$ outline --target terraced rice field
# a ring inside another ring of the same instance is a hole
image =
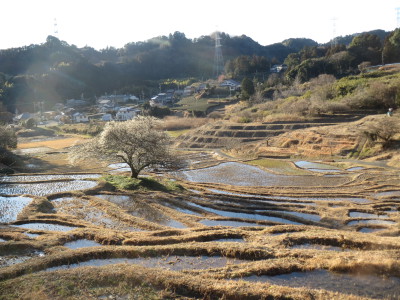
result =
[[[187,159],[191,161],[188,169],[165,175],[179,181],[185,188],[184,192],[138,191],[118,191],[110,189],[93,174],[65,174],[23,175],[3,177],[0,184],[0,208],[2,213],[0,229],[0,294],[5,298],[17,295],[47,296],[56,299],[72,298],[89,299],[128,299],[137,297],[138,289],[147,291],[143,299],[219,299],[400,299],[400,179],[398,170],[360,166],[344,169],[332,164],[320,162],[285,161],[281,174],[275,162],[273,170],[223,158],[217,158],[214,152],[188,152]],[[125,170],[119,166],[111,171]]]

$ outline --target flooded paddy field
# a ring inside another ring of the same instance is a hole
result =
[[[356,166],[343,168],[321,162],[295,161],[286,163],[281,175],[276,163],[273,171],[237,161],[216,160],[213,153],[196,153],[186,155],[192,161],[188,169],[165,175],[176,180],[185,188],[181,191],[141,190],[129,191],[110,188],[100,178],[100,174],[58,174],[5,176],[0,179],[0,293],[5,296],[18,292],[41,297],[42,293],[55,299],[83,297],[89,299],[107,298],[126,299],[135,295],[134,286],[144,286],[157,295],[153,299],[165,298],[200,299],[205,298],[248,299],[277,298],[303,299],[400,299],[400,177],[397,171]],[[307,171],[295,176],[298,167]],[[114,169],[124,170],[122,165],[114,165]],[[288,172],[290,164],[295,171]],[[334,177],[325,176],[334,172]]]

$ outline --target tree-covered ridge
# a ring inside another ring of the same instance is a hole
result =
[[[208,79],[213,76],[215,41],[214,36],[202,36],[193,40],[187,38],[182,32],[176,32],[167,36],[156,37],[143,42],[128,43],[121,49],[110,47],[100,50],[89,47],[79,48],[50,35],[44,44],[0,50],[0,99],[10,112],[22,107],[32,111],[33,102],[43,101],[48,109],[55,104],[71,98],[92,100],[106,93],[131,93],[149,98],[159,91],[159,81],[167,79],[188,78]],[[245,35],[232,37],[225,33],[220,34],[225,66],[225,74],[240,81],[245,77],[268,80],[271,65],[286,63],[288,68],[283,77],[288,82],[295,80],[304,82],[321,74],[331,74],[337,77],[358,73],[360,64],[365,66],[399,61],[400,33],[396,30],[390,33],[378,31],[356,35],[347,45],[336,42],[325,45],[318,45],[315,41],[308,39],[289,39],[277,44],[263,46]]]

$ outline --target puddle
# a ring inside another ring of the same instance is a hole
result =
[[[0,194],[10,195],[27,194],[38,196],[44,196],[49,194],[88,189],[92,188],[97,185],[97,181],[77,180],[72,181],[60,182],[50,182],[26,184],[4,184],[0,186]]]
[[[223,226],[238,227],[242,227],[247,226],[245,227],[252,226],[266,226],[264,225],[260,225],[256,223],[244,222],[240,221],[236,221],[218,220],[214,220],[204,219],[199,222],[207,226]]]
[[[391,225],[396,224],[396,222],[388,220],[378,220],[370,219],[372,220],[367,219],[369,220],[357,220],[351,221],[347,223],[348,226],[355,225],[369,224],[378,225]]]
[[[346,182],[348,178],[344,177],[325,178],[321,176],[294,176],[278,175],[264,171],[257,167],[235,162],[227,162],[211,167],[202,169],[182,171],[175,174],[189,181],[196,182],[218,183],[241,186],[321,186],[335,186]]]
[[[304,272],[295,272],[288,274],[272,276],[253,276],[241,278],[243,280],[254,282],[267,282],[271,284],[294,287],[303,287],[315,289],[322,289],[330,291],[356,295],[370,298],[385,299],[398,299],[400,296],[400,278],[396,277],[391,277],[385,278],[377,276],[369,275],[340,274],[331,272],[324,270],[314,270],[316,271]]]
[[[34,257],[43,257],[45,254],[43,252],[39,251],[35,251],[31,253],[30,253],[27,255],[23,255],[17,256],[13,255],[5,256],[0,256],[0,269],[3,268],[13,265],[17,264],[22,263]]]
[[[380,215],[368,213],[358,212],[350,212],[349,215],[350,217],[355,218],[367,218],[380,219],[384,219],[389,217],[386,215]]]
[[[180,256],[164,256],[166,257],[146,258],[122,258],[100,259],[94,259],[87,261],[74,264],[59,266],[46,269],[46,271],[52,271],[64,269],[68,269],[89,266],[96,267],[114,264],[137,264],[145,267],[154,268],[160,268],[177,271],[188,269],[189,270],[217,268],[221,268],[230,265],[244,263],[248,261],[236,259],[231,259],[223,257],[214,257],[202,256],[198,257]]]
[[[0,237],[0,242],[6,242],[6,240],[5,240],[1,238]]]
[[[217,210],[212,208],[207,207],[192,203],[187,204],[221,216],[231,218],[237,218],[250,219],[260,221],[268,221],[297,225],[302,225],[304,224],[300,223],[282,218],[278,217],[261,215],[259,214],[240,213],[234,212],[221,210]]]
[[[18,215],[32,200],[32,198],[22,197],[1,197],[0,195],[0,223],[7,223],[16,221]]]
[[[293,249],[307,249],[318,250],[333,251],[337,251],[342,252],[346,251],[350,251],[352,250],[336,246],[330,246],[315,244],[303,244],[299,245],[295,245],[290,248]]]
[[[70,174],[72,175],[66,174],[57,174],[55,175],[26,175],[8,176],[0,177],[0,182],[33,182],[40,181],[61,180],[65,179],[67,180],[71,180],[92,179],[96,179],[101,177],[101,175],[99,174]]]
[[[75,241],[69,242],[64,244],[64,246],[69,248],[72,249],[76,249],[89,247],[93,247],[102,246],[101,244],[91,240],[84,239],[80,239]]]
[[[12,225],[10,226],[17,227],[27,229],[41,230],[52,231],[69,231],[77,228],[79,227],[75,227],[69,226],[56,224],[44,223],[24,223],[26,224]]]

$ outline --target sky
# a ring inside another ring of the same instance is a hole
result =
[[[0,27],[0,49],[4,49],[44,43],[48,35],[52,35],[70,44],[79,47],[89,46],[99,50],[108,47],[120,48],[131,42],[145,41],[154,37],[165,35],[178,31],[184,33],[186,37],[192,39],[208,35],[216,31],[224,32],[232,36],[246,35],[264,46],[280,42],[289,38],[310,38],[319,43],[325,43],[335,37],[377,29],[392,31],[398,26],[397,8],[400,8],[400,0],[333,0],[329,1],[319,0],[248,0],[244,1],[210,0],[193,1],[183,0],[16,0],[1,2]]]

